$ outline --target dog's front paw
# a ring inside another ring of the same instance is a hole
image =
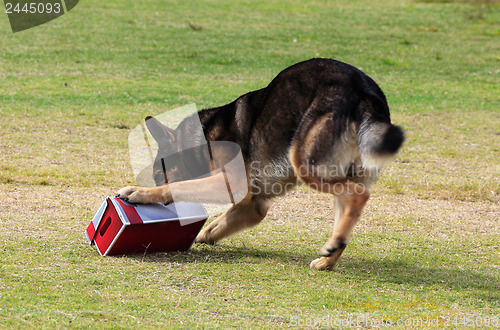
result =
[[[118,191],[115,197],[119,198],[127,202],[132,203],[149,203],[147,196],[147,192],[142,188],[133,186],[129,186],[123,188]]]
[[[132,203],[147,204],[160,202],[164,204],[169,204],[173,202],[172,196],[168,187],[169,186],[165,186],[149,188],[145,187],[141,187],[131,186],[120,189],[115,196],[127,202]]]
[[[209,237],[209,231],[208,231],[205,229],[203,229],[197,236],[195,240],[196,243],[212,245],[216,244],[215,243],[215,241],[211,240]]]

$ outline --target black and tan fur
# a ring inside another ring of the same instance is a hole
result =
[[[394,156],[402,144],[404,137],[401,129],[391,124],[389,110],[384,94],[374,81],[355,67],[330,59],[312,59],[292,66],[284,70],[265,88],[245,94],[233,102],[221,107],[200,111],[198,115],[207,141],[232,141],[240,146],[246,167],[249,192],[242,201],[235,205],[201,231],[196,242],[212,244],[243,229],[257,225],[266,215],[272,198],[282,194],[298,183],[304,183],[321,192],[332,194],[335,200],[335,223],[332,235],[321,250],[322,257],[313,261],[309,267],[320,270],[332,269],[344,250],[350,235],[369,197],[369,187],[376,181],[377,175],[383,164]],[[223,173],[197,180],[177,180],[175,176],[182,178],[181,172],[187,170],[189,164],[181,164],[168,171],[169,183],[154,188],[126,187],[118,191],[118,196],[133,203],[172,202],[171,189],[182,193],[175,195],[175,201],[216,202],[219,197],[215,191],[224,191],[215,186]],[[174,146],[187,140],[200,138],[193,135],[193,120],[188,116],[175,131],[154,120],[148,120],[148,127],[159,144]],[[160,185],[163,176],[161,168],[156,166],[155,179]],[[269,189],[278,186],[285,189]]]

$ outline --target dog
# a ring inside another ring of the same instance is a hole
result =
[[[404,141],[404,134],[401,128],[391,123],[389,108],[384,93],[374,81],[360,70],[348,64],[331,59],[311,59],[296,64],[284,70],[275,77],[267,87],[247,93],[227,105],[201,111],[196,114],[202,127],[202,132],[197,133],[192,129],[195,117],[191,116],[184,119],[175,130],[168,127],[151,117],[146,118],[147,127],[162,149],[174,149],[184,141],[204,139],[210,143],[228,141],[238,144],[245,164],[245,178],[238,180],[247,187],[247,193],[228,210],[203,229],[196,238],[196,242],[213,244],[244,229],[255,226],[263,220],[268,210],[272,199],[283,194],[298,184],[305,184],[320,192],[332,194],[334,198],[335,221],[332,235],[320,250],[321,256],[310,263],[311,269],[332,270],[346,247],[350,235],[370,196],[369,189],[376,180],[379,172],[387,162],[394,158]],[[184,157],[179,157],[175,164],[166,168],[162,163],[162,155],[159,151],[154,164],[154,177],[157,187],[141,187],[131,186],[120,189],[116,196],[132,203],[173,203],[172,191],[176,190],[175,201],[200,202],[214,202],[220,197],[215,188],[222,175],[229,175],[221,170],[217,174],[195,179],[184,179],[193,161],[183,162]],[[215,151],[221,161],[228,161],[228,153]],[[203,157],[213,170],[214,166],[213,155]]]

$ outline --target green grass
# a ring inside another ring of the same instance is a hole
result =
[[[198,4],[182,1],[86,1],[59,19],[27,31],[11,34],[6,15],[0,18],[0,252],[0,326],[17,328],[88,327],[243,327],[262,328],[295,326],[292,317],[307,319],[363,317],[370,319],[423,319],[440,317],[440,326],[449,318],[500,316],[499,246],[500,158],[499,123],[500,7],[489,1],[287,1],[211,1]],[[213,246],[196,245],[187,253],[167,253],[103,258],[84,240],[83,231],[106,196],[134,182],[128,161],[127,134],[144,117],[195,102],[199,108],[222,105],[251,90],[264,87],[279,71],[296,62],[317,56],[334,58],[360,67],[378,82],[387,95],[394,122],[404,127],[408,138],[396,161],[386,168],[373,190],[372,197],[346,251],[334,272],[316,272],[307,267],[330,234],[334,215],[332,198],[300,189],[276,201],[262,225]]]

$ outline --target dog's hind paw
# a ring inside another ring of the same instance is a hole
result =
[[[321,255],[325,257],[329,257],[333,255],[334,253],[339,252],[340,252],[340,255],[343,252],[347,245],[347,244],[341,241],[339,241],[334,245],[332,245],[328,243],[320,249]]]
[[[333,270],[336,264],[343,252],[346,246],[346,243],[338,241],[334,248],[331,244],[326,244],[321,250],[323,257],[313,260],[310,264],[310,269],[323,270]]]
[[[327,264],[325,261],[326,258],[322,257],[323,258],[319,258],[312,261],[309,266],[311,269],[320,270],[325,270],[329,269]]]
[[[319,270],[323,271],[324,270],[333,270],[335,266],[336,262],[332,263],[330,259],[329,261],[330,258],[325,257],[321,257],[312,261],[309,266],[310,268],[315,270]]]

